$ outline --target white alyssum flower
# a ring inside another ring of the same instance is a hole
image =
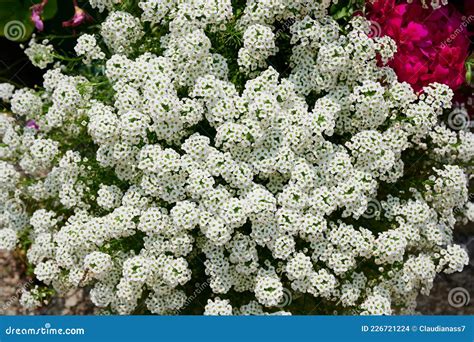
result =
[[[391,315],[390,302],[386,297],[379,295],[372,295],[367,298],[361,306],[364,311],[361,312],[362,315]]]
[[[74,48],[75,51],[78,56],[84,56],[84,64],[90,64],[94,60],[101,60],[105,58],[105,54],[100,48],[97,44],[97,40],[93,35],[87,34],[82,34],[77,40],[77,42]]]
[[[102,12],[106,9],[109,10],[113,9],[114,5],[120,4],[119,3],[123,0],[88,0],[90,4],[93,8],[98,8],[99,11]]]
[[[89,254],[84,258],[84,266],[85,270],[89,271],[96,277],[100,279],[107,275],[107,273],[111,270],[113,266],[113,262],[111,256],[105,253],[99,252],[93,252]]]
[[[230,305],[228,300],[222,300],[218,297],[213,301],[209,299],[207,305],[205,306],[205,310],[204,315],[219,316],[233,315],[232,314],[232,306]]]
[[[248,26],[243,36],[244,46],[239,52],[238,62],[242,69],[249,72],[266,66],[266,59],[270,56],[275,54],[278,50],[275,44],[275,37],[270,27],[258,24]]]
[[[98,195],[97,200],[97,204],[105,209],[110,210],[120,206],[121,201],[123,195],[121,189],[115,185],[108,186],[103,184],[101,184],[99,189],[97,193]]]
[[[39,280],[47,284],[51,283],[54,280],[58,277],[60,273],[60,269],[56,262],[52,260],[47,260],[49,261],[42,262],[37,265],[36,266],[34,270],[35,275],[38,279]]]
[[[133,44],[142,38],[143,34],[141,22],[128,12],[119,11],[115,11],[110,13],[106,19],[102,24],[100,33],[106,44],[114,51],[121,53],[125,53],[129,52]]]
[[[9,102],[13,94],[15,87],[14,85],[7,83],[0,83],[0,99],[5,102]]]
[[[0,249],[3,250],[13,250],[15,247],[18,240],[18,238],[17,234],[13,229],[7,228],[2,228],[4,229],[0,229]]]
[[[32,91],[28,89],[17,89],[14,93],[11,99],[11,109],[14,113],[22,116],[33,117],[40,114],[42,109],[42,103],[41,98]]]
[[[415,93],[409,84],[398,82],[395,73],[386,64],[396,52],[396,43],[388,37],[369,38],[370,22],[358,15],[344,25],[330,16],[328,10],[335,1],[316,1],[144,0],[128,3],[117,0],[90,0],[91,7],[107,12],[105,21],[76,39],[76,63],[59,63],[45,72],[43,86],[33,90],[0,84],[0,98],[5,106],[0,118],[0,249],[28,248],[25,253],[41,286],[24,294],[21,301],[27,308],[42,304],[41,293],[47,286],[59,293],[78,287],[89,286],[91,301],[107,314],[153,313],[162,315],[196,313],[198,309],[206,315],[288,315],[294,313],[302,294],[309,305],[324,302],[320,313],[379,315],[415,313],[417,294],[428,294],[438,273],[460,272],[469,260],[467,251],[454,242],[453,228],[474,219],[474,209],[468,190],[474,152],[474,135],[466,130],[454,130],[446,119],[454,92],[446,85],[434,83]],[[56,53],[49,43],[31,42],[27,52],[39,67],[48,67]]]
[[[39,295],[38,290],[36,287],[30,290],[26,290],[22,291],[19,301],[22,306],[27,309],[34,309],[40,306],[41,306],[41,302],[39,298]]]
[[[37,43],[34,37],[30,40],[28,48],[25,49],[25,53],[28,57],[32,63],[34,65],[41,69],[45,69],[50,63],[54,62],[54,49],[52,45],[50,45],[48,40],[44,40],[40,43]]]

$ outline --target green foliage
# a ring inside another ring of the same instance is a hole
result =
[[[331,6],[330,11],[331,16],[336,20],[340,20],[345,22],[349,21],[352,16],[358,11],[364,10],[365,5],[365,1],[359,0],[343,0]]]
[[[474,77],[473,73],[474,65],[474,52],[468,59],[466,62],[466,83],[471,86],[474,86]]]

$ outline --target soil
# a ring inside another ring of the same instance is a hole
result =
[[[81,289],[72,291],[68,293],[63,297],[56,297],[38,309],[32,310],[25,309],[20,305],[19,300],[22,290],[34,286],[34,279],[21,275],[25,275],[24,263],[12,253],[0,252],[0,315],[86,315],[94,313],[94,306],[90,301],[85,290]]]

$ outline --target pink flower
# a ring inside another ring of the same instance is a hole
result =
[[[77,1],[73,0],[75,12],[73,17],[69,20],[68,21],[64,21],[62,24],[63,27],[76,27],[86,22],[92,21],[92,17],[85,11],[79,7],[78,8]]]
[[[39,130],[39,126],[36,122],[35,120],[30,120],[26,123],[26,127],[36,129],[34,130]]]
[[[47,4],[48,0],[44,0],[40,3],[34,5],[30,7],[31,11],[31,15],[30,18],[35,25],[35,26],[38,31],[42,31],[44,28],[44,24],[41,16],[44,10],[45,5]]]
[[[388,0],[384,1],[380,0],[372,3],[369,0],[368,5],[368,7],[370,11],[370,19],[377,22],[385,22],[390,17],[394,17],[390,15],[394,11],[395,7],[395,0]]]
[[[369,7],[369,19],[379,24],[383,35],[387,35],[394,39],[397,44],[398,50],[394,58],[389,64],[396,72],[400,81],[405,81],[411,84],[416,91],[421,91],[423,87],[433,82],[448,84],[453,90],[458,88],[465,82],[465,62],[468,56],[470,43],[467,31],[463,25],[463,18],[461,13],[456,10],[454,6],[450,5],[434,10],[422,7],[420,3],[414,2],[409,4],[405,2],[397,5],[394,0],[379,0]]]

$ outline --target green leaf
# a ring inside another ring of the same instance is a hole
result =
[[[473,54],[467,59],[466,64],[466,82],[467,84],[472,86],[474,83],[473,74],[472,74],[474,66],[474,54]]]
[[[52,18],[56,15],[58,8],[57,4],[57,0],[49,0],[47,4],[44,9],[44,11],[42,16],[44,20],[47,20]]]
[[[343,19],[347,20],[351,18],[356,11],[363,9],[365,5],[365,1],[355,0],[342,0],[344,1],[339,1],[331,6],[329,12],[332,17],[336,20]]]

